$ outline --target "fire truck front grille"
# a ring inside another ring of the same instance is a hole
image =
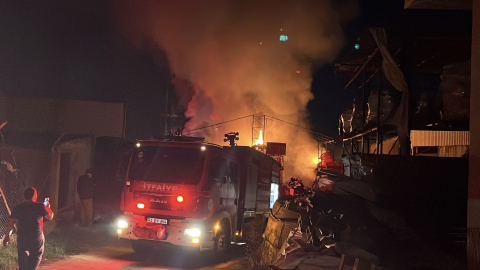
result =
[[[166,210],[173,211],[179,211],[183,210],[183,205],[179,205],[175,200],[174,196],[158,194],[153,193],[135,192],[134,195],[134,201],[135,205],[139,203],[144,204],[145,209]]]

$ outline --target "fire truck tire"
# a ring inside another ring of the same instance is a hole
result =
[[[139,241],[133,241],[132,243],[132,247],[136,254],[142,254],[150,252],[152,249],[152,247],[145,244]]]
[[[230,227],[228,223],[229,222],[225,223],[222,222],[222,229],[218,231],[216,236],[215,239],[215,243],[214,250],[216,254],[223,254],[229,247],[231,243],[231,238]]]

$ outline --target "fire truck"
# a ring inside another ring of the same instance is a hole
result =
[[[176,246],[189,247],[199,250],[212,250],[221,254],[233,242],[243,242],[246,224],[258,215],[267,215],[277,198],[279,186],[282,182],[281,175],[281,164],[268,155],[247,146],[236,146],[224,147],[208,143],[202,138],[184,137],[180,136],[162,139],[139,141],[131,152],[121,202],[122,215],[118,221],[117,233],[119,237],[132,240],[132,247],[137,252],[142,252],[154,245],[171,244]]]

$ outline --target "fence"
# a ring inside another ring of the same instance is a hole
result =
[[[26,188],[30,186],[27,175],[21,172],[16,170],[11,164],[7,162],[2,160],[0,166],[0,190],[1,188],[0,197],[0,239],[3,238],[5,231],[10,215],[10,211],[17,205],[23,202],[23,193]]]

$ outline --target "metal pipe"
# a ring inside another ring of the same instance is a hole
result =
[[[252,115],[252,121],[253,119],[252,124],[252,135],[251,139],[252,137],[251,141],[251,143],[252,141],[251,146],[253,146],[255,142],[254,141],[254,137],[255,121],[255,115]]]
[[[380,143],[380,95],[381,91],[380,86],[380,77],[379,75],[378,81],[378,85],[377,92],[378,90],[377,103],[377,140],[376,144],[377,142],[376,151],[378,155],[380,153],[379,149]]]
[[[381,129],[379,129],[380,143],[379,153],[382,154],[383,154],[383,137],[381,131]],[[380,107],[381,103],[380,102],[381,92],[379,92],[379,98],[378,96],[379,103],[378,107],[379,113],[379,121],[380,123],[380,119],[381,105]],[[385,82],[386,78],[384,73],[382,77],[382,89],[385,89]],[[386,120],[385,121],[386,123]]]
[[[166,94],[165,109],[165,136],[169,135],[168,134],[168,121],[169,115],[168,104],[168,100],[169,96],[168,98],[169,87],[167,86],[166,90]]]
[[[266,142],[266,117],[267,116],[263,115],[263,138],[262,138],[264,142],[264,146]]]
[[[332,144],[333,145],[332,156],[333,161],[335,162],[335,141],[333,141]]]
[[[343,141],[347,141],[353,138],[356,138],[367,134],[373,132],[377,130],[377,127],[376,127],[374,128],[373,128],[367,131],[360,134],[358,134],[350,138],[343,139]]]
[[[361,148],[361,156],[363,156],[364,152],[364,148],[365,140],[363,135],[361,138],[361,145],[362,143]]]

